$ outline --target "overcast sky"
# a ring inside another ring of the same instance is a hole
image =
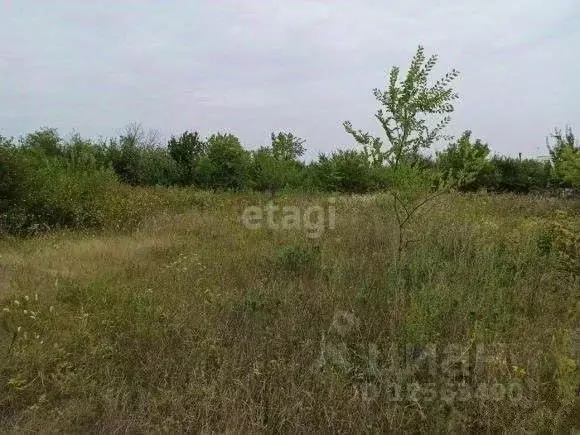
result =
[[[491,145],[494,151],[506,154],[545,155],[545,137],[555,127],[570,124],[580,131],[580,2],[576,0],[354,0],[246,0],[144,1],[0,0],[0,135],[17,136],[43,126],[56,127],[63,136],[74,130],[87,137],[115,135],[126,123],[137,122],[160,131],[162,137],[191,128],[205,135],[219,130],[235,133],[249,149],[268,144],[270,131],[288,130],[306,139],[310,157],[339,148],[353,147],[352,139],[343,131],[342,121],[351,120],[356,127],[378,131],[372,116],[377,107],[371,89],[384,86],[387,70],[394,65],[407,66],[418,44],[424,44],[428,54],[439,53],[439,73],[455,66],[462,74],[455,86],[461,97],[450,130],[455,135],[468,128]]]

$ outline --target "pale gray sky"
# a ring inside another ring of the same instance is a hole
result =
[[[271,130],[291,131],[307,140],[308,157],[353,145],[341,122],[348,119],[357,127],[378,131],[372,116],[377,107],[371,89],[383,86],[387,70],[394,65],[407,66],[418,44],[440,55],[440,72],[455,66],[462,74],[455,87],[461,96],[450,130],[454,135],[468,128],[502,154],[545,155],[544,138],[555,127],[570,124],[580,131],[580,2],[576,0],[331,0],[195,0],[115,0],[85,1],[59,0],[0,0],[0,135],[17,136],[43,126],[55,127],[65,135],[75,130],[87,137],[115,135],[125,124],[135,121],[159,130],[164,137],[190,128],[205,134],[218,131],[232,131],[250,149],[267,143]]]

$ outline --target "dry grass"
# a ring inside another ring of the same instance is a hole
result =
[[[303,231],[248,230],[238,220],[245,206],[266,203],[259,195],[207,195],[179,211],[157,209],[131,233],[106,232],[89,235],[61,232],[27,240],[9,239],[0,241],[1,348],[0,391],[3,430],[133,432],[168,431],[270,432],[343,431],[566,431],[579,428],[577,348],[580,281],[577,272],[563,265],[550,229],[555,209],[566,209],[578,225],[579,203],[511,196],[447,196],[430,205],[412,228],[418,241],[410,246],[401,265],[396,263],[391,241],[395,239],[387,196],[337,198],[336,228],[311,241]],[[277,201],[302,207],[324,203],[325,198],[291,195]],[[436,346],[436,359],[426,357],[431,345]],[[457,359],[444,353],[456,344]],[[399,400],[393,400],[394,384],[401,390]],[[424,389],[413,396],[416,383]],[[403,360],[393,364],[395,354]]]

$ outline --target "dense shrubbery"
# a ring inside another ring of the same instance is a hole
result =
[[[580,188],[580,145],[576,140],[571,128],[567,127],[564,133],[557,128],[552,136],[556,143],[551,147],[549,147],[550,153],[554,167],[553,177],[556,183],[566,187],[571,187]]]
[[[131,125],[117,138],[97,142],[84,139],[76,134],[66,141],[53,129],[42,129],[17,140],[0,137],[0,223],[2,231],[21,233],[48,227],[102,227],[107,218],[104,214],[107,198],[123,184],[134,186],[189,186],[214,190],[256,190],[273,194],[284,189],[353,193],[365,193],[389,189],[393,181],[389,165],[375,158],[369,150],[339,150],[308,163],[299,160],[305,152],[304,141],[290,133],[272,133],[271,144],[252,151],[247,151],[233,134],[215,134],[205,140],[196,132],[186,132],[169,140],[167,147],[160,144],[155,133],[145,132],[139,125]],[[524,193],[552,188],[580,186],[580,148],[569,128],[564,134],[557,129],[552,136],[556,143],[550,148],[551,162],[495,156],[490,158],[490,147],[478,139],[472,140],[470,131],[466,131],[461,137],[433,159],[417,154],[413,164],[438,172],[439,178],[452,180],[459,190],[470,191],[481,190]]]
[[[489,187],[496,191],[522,193],[527,193],[545,189],[551,187],[552,168],[550,163],[543,163],[536,160],[528,159],[519,159],[495,156],[491,162],[494,172],[491,178]]]
[[[374,179],[375,172],[369,163],[367,158],[363,153],[352,150],[340,150],[328,156],[324,154],[320,155],[318,161],[313,163],[310,167],[316,187],[321,190],[328,191],[336,191],[352,193],[362,193],[371,191],[379,187]]]
[[[29,232],[45,228],[64,227],[84,228],[103,225],[102,202],[109,191],[119,183],[114,172],[108,169],[74,167],[71,162],[61,158],[51,158],[47,152],[37,149],[19,148],[9,145],[0,148],[0,179],[1,190],[0,211],[0,229],[16,233]],[[54,152],[58,148],[52,148],[49,152]]]
[[[457,142],[450,144],[448,148],[441,152],[437,153],[437,164],[442,175],[445,179],[452,180],[461,191],[474,191],[484,186],[489,187],[493,182],[496,168],[488,158],[490,151],[489,146],[478,139],[472,143],[471,140],[472,131],[465,131]]]

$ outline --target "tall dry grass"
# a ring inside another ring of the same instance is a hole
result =
[[[392,431],[567,431],[580,428],[578,386],[579,275],[561,254],[566,233],[554,231],[564,225],[573,235],[580,223],[578,203],[518,196],[449,195],[429,205],[413,225],[413,240],[398,264],[393,246],[395,228],[387,196],[341,197],[336,200],[336,228],[310,240],[304,231],[248,230],[239,221],[245,206],[267,203],[264,196],[173,192],[183,200],[141,210],[132,231],[119,232],[114,226],[94,234],[60,232],[29,239],[0,240],[0,338],[0,404],[2,429],[9,431],[217,431],[221,432]],[[132,212],[121,201],[161,204],[163,192],[140,190],[141,198],[110,199],[119,207],[119,215]],[[306,207],[324,202],[325,197],[290,195],[277,198],[278,203]],[[565,222],[558,219],[557,209],[568,210]]]

